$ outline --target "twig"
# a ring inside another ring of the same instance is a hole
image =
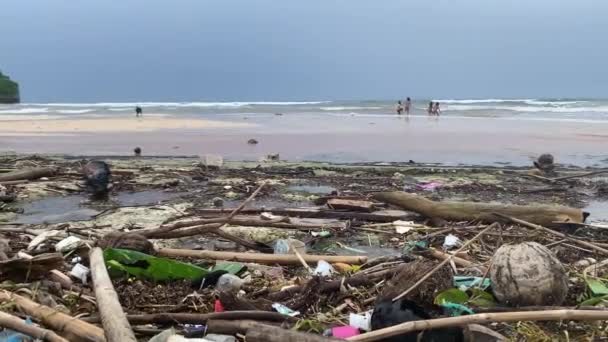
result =
[[[425,275],[418,281],[409,288],[397,296],[393,298],[393,301],[399,300],[416,288],[427,279],[446,264],[453,258],[453,255],[449,255],[451,256],[441,262],[429,272]],[[498,225],[498,222],[490,225],[484,229],[471,239],[462,245],[458,250],[453,253],[456,254],[462,251],[472,243],[480,237],[487,231]]]
[[[573,238],[563,233],[555,231],[539,225],[535,224],[516,218],[502,214],[498,213],[493,213],[496,215],[503,218],[507,219],[512,222],[534,229],[538,229],[571,242],[577,244],[581,246],[587,247],[602,253],[608,255],[608,250],[598,246],[592,243]]]
[[[294,253],[302,264],[308,271],[309,273],[313,274],[313,270],[312,269],[304,259],[300,253],[293,244],[293,243],[290,242],[289,245],[293,251]]]
[[[544,321],[553,321],[572,320],[591,321],[608,320],[608,311],[582,310],[546,310],[544,311],[522,311],[503,313],[484,313],[465,316],[423,320],[408,322],[377,330],[348,338],[349,341],[366,342],[378,341],[390,337],[415,331],[428,330],[450,327],[461,326],[469,324],[486,324],[492,322]]]

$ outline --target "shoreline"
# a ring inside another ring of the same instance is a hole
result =
[[[602,125],[590,125],[585,123],[526,121],[493,119],[463,120],[455,118],[383,117],[318,116],[313,118],[301,115],[265,116],[242,115],[229,117],[182,118],[150,116],[138,119],[133,117],[111,118],[84,118],[32,121],[7,121],[0,124],[0,144],[3,150],[21,153],[84,155],[130,155],[134,147],[141,147],[144,156],[167,155],[220,155],[227,160],[259,160],[269,154],[278,153],[282,161],[311,161],[346,163],[394,162],[440,163],[446,165],[461,165],[527,166],[537,156],[543,153],[553,153],[557,163],[591,167],[608,166],[608,158],[603,147],[608,138]],[[256,146],[246,143],[251,137],[259,141]]]

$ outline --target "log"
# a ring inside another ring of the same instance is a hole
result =
[[[48,177],[52,176],[56,174],[57,170],[54,168],[44,167],[46,168],[38,168],[16,171],[0,174],[0,182],[16,181],[25,180],[33,180],[38,179],[44,177]]]
[[[469,202],[435,202],[418,195],[404,192],[381,192],[373,195],[374,199],[397,206],[403,209],[415,212],[430,218],[440,218],[452,221],[482,221],[490,223],[495,222],[499,219],[494,213],[497,213],[521,219],[526,221],[545,226],[551,226],[555,222],[568,222],[583,223],[586,218],[589,214],[579,209],[562,206],[536,205],[531,205],[527,206],[485,203]]]
[[[262,264],[277,265],[297,265],[301,263],[296,255],[286,255],[255,253],[224,252],[201,250],[173,249],[165,248],[158,249],[158,255],[168,257],[189,257],[203,259],[220,260],[257,263]],[[323,260],[332,263],[362,264],[367,261],[367,256],[343,256],[313,255],[306,254],[302,256],[306,262],[313,263]]]
[[[107,341],[110,342],[137,342],[137,341],[120,303],[111,281],[104,261],[103,252],[100,247],[96,247],[91,250],[89,254],[91,274],[94,287],[98,310],[99,310]]]
[[[398,220],[410,220],[413,216],[403,211],[395,210],[382,210],[371,213],[353,212],[340,211],[321,209],[314,207],[308,207],[304,208],[262,208],[242,209],[241,214],[259,214],[263,212],[270,212],[276,215],[293,217],[312,218],[354,219],[365,221],[386,223]],[[198,209],[197,212],[200,215],[210,215],[227,214],[234,209]]]
[[[493,322],[545,321],[553,321],[572,320],[591,321],[608,320],[608,311],[584,310],[547,310],[545,311],[525,311],[502,313],[490,313],[476,314],[464,316],[414,321],[404,323],[366,333],[348,338],[349,341],[366,342],[378,341],[393,336],[415,331],[428,330],[450,327],[463,326],[470,324],[485,324]]]
[[[3,279],[9,279],[20,282],[23,281],[37,280],[46,277],[49,271],[49,270],[63,267],[64,260],[62,254],[58,253],[44,253],[36,256],[30,259],[23,258],[0,261],[0,274]]]
[[[261,324],[254,324],[246,330],[246,341],[249,342],[319,342],[342,341],[341,339],[330,338],[315,334],[303,333],[292,330]]]
[[[127,315],[128,321],[133,325],[156,324],[204,324],[210,320],[256,320],[260,321],[291,322],[297,321],[297,319],[274,312],[264,311],[228,311],[224,312],[200,314],[194,313],[165,313],[149,314]],[[83,320],[92,323],[96,323],[100,322],[100,317],[90,317]]]
[[[24,334],[37,339],[52,342],[69,342],[68,340],[61,337],[54,332],[31,324],[26,324],[24,320],[4,312],[0,311],[0,327],[10,329]]]
[[[361,200],[354,200],[334,198],[327,201],[327,206],[332,209],[341,210],[345,210],[365,212],[372,212],[375,208],[373,202]]]
[[[5,290],[0,291],[0,302],[10,302],[15,305],[17,309],[41,322],[44,325],[51,328],[67,339],[74,342],[105,342],[104,331],[100,328],[76,318],[63,313],[44,305],[41,305],[29,299]]]

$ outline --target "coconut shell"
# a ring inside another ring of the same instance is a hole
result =
[[[549,249],[535,242],[526,242],[518,244],[501,246],[495,253],[490,273],[494,295],[500,302],[514,306],[540,305],[538,306],[561,305],[566,297],[568,290],[568,279],[563,265]]]

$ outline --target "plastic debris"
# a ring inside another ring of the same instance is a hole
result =
[[[279,239],[275,241],[274,250],[274,254],[294,254],[294,248],[301,254],[306,254],[306,246],[304,242],[294,239]]]
[[[317,266],[313,272],[314,275],[325,276],[331,276],[331,274],[335,272],[334,268],[327,262],[323,260],[319,260],[321,261],[318,261]]]
[[[79,263],[75,265],[74,266],[70,272],[70,276],[71,275],[78,279],[82,281],[83,284],[87,284],[87,281],[90,270],[89,268]]]
[[[449,249],[462,245],[462,243],[460,239],[456,236],[452,234],[448,234],[445,238],[443,245],[444,250],[445,249]]]
[[[470,289],[468,288],[478,287],[484,290],[488,288],[492,284],[489,278],[476,277],[464,276],[454,276],[454,286],[463,291]],[[483,284],[481,282],[483,278]]]
[[[370,331],[371,329],[371,321],[372,311],[368,311],[361,314],[350,313],[349,318],[349,325],[365,331]]]
[[[55,250],[58,252],[67,252],[75,249],[82,245],[82,240],[79,238],[74,236],[70,236],[66,238],[55,244]]]
[[[440,182],[435,181],[431,181],[429,182],[422,182],[416,185],[416,188],[419,190],[429,191],[433,191],[442,186],[443,184]]]
[[[333,327],[331,330],[331,336],[337,338],[346,339],[350,337],[355,336],[360,334],[359,330],[356,327],[348,326],[349,325],[345,326]]]
[[[329,231],[321,231],[319,232],[315,231],[311,231],[311,235],[314,237],[327,237],[331,236],[331,232]]]
[[[264,220],[281,220],[285,219],[285,217],[273,214],[268,212],[264,212],[260,214],[260,218]]]
[[[233,274],[228,273],[219,277],[215,288],[221,291],[230,292],[234,293],[239,291],[242,287],[244,283],[243,279]]]
[[[5,329],[1,331],[0,332],[0,342],[26,342],[35,341],[32,337],[10,329]],[[33,323],[29,316],[25,320],[25,324],[28,325],[32,325]]]
[[[280,303],[273,303],[272,306],[275,310],[281,314],[293,317],[300,315],[300,313],[299,311],[295,311]]]
[[[233,336],[229,335],[211,334],[207,334],[206,336],[205,334],[205,339],[210,341],[217,342],[236,342],[236,338]]]

